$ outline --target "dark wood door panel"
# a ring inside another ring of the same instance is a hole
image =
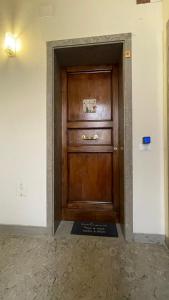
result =
[[[112,129],[72,129],[68,130],[68,144],[69,146],[84,145],[112,145]]]
[[[112,120],[112,102],[111,100],[112,96],[112,92],[111,81],[112,83],[111,75],[111,71],[105,71],[93,73],[87,71],[84,73],[74,73],[68,74],[68,121],[99,120]],[[85,113],[83,110],[83,99],[96,99],[96,113]]]
[[[91,121],[79,121],[75,122],[68,122],[67,124],[67,128],[71,129],[90,128],[92,129],[97,128],[112,128],[113,126],[113,121],[95,121],[97,122]]]
[[[82,201],[91,202],[89,201],[100,202],[104,202],[112,203],[112,153],[70,153],[68,156],[68,202]]]
[[[95,153],[93,152],[98,153],[110,153],[114,152],[114,148],[112,146],[108,146],[102,145],[103,146],[97,145],[83,145],[79,146],[71,146],[67,148],[67,152],[70,153],[74,152],[75,153],[81,152],[82,153]]]
[[[63,70],[62,75],[62,216],[64,220],[78,220],[118,222],[119,218],[119,203],[118,195],[119,191],[118,168],[118,151],[114,151],[118,146],[118,68],[110,66],[89,67],[74,67]],[[92,105],[93,110],[83,105],[84,101]]]
[[[63,220],[68,220],[87,221],[95,221],[115,223],[118,222],[118,214],[112,209],[114,208],[108,209],[104,207],[103,206],[101,210],[98,210],[94,205],[93,207],[89,207],[89,209],[84,208],[80,209],[63,208],[62,212],[62,216]]]

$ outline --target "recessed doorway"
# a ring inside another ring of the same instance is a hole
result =
[[[48,88],[47,125],[48,159],[47,190],[47,223],[49,231],[54,233],[60,220],[100,221],[105,222],[120,223],[127,240],[131,240],[133,232],[132,225],[132,131],[131,80],[131,34],[125,34],[118,36],[114,36],[90,38],[51,42],[48,43]]]

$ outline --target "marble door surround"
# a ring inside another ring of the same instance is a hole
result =
[[[47,232],[50,234],[54,234],[54,184],[55,180],[54,175],[54,146],[55,138],[54,131],[55,127],[54,112],[54,77],[56,85],[56,71],[54,66],[55,62],[55,50],[75,47],[107,45],[118,44],[116,43],[122,44],[123,50],[123,82],[124,104],[123,110],[124,116],[124,122],[123,126],[124,130],[124,222],[123,231],[126,240],[130,241],[134,238],[133,231],[133,170],[132,161],[133,163],[132,154],[132,66],[131,43],[132,37],[130,33],[124,33],[126,34],[111,35],[90,37],[73,39],[53,41],[47,42]]]

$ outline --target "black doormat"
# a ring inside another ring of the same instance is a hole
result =
[[[117,229],[115,224],[105,223],[87,222],[74,222],[71,232],[71,234],[80,235],[96,236],[113,237],[118,237],[118,234]]]

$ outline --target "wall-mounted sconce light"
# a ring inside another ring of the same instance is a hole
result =
[[[20,49],[20,42],[18,38],[14,35],[10,33],[6,33],[5,38],[4,48],[6,52],[9,57],[13,57],[17,55],[16,54]]]

